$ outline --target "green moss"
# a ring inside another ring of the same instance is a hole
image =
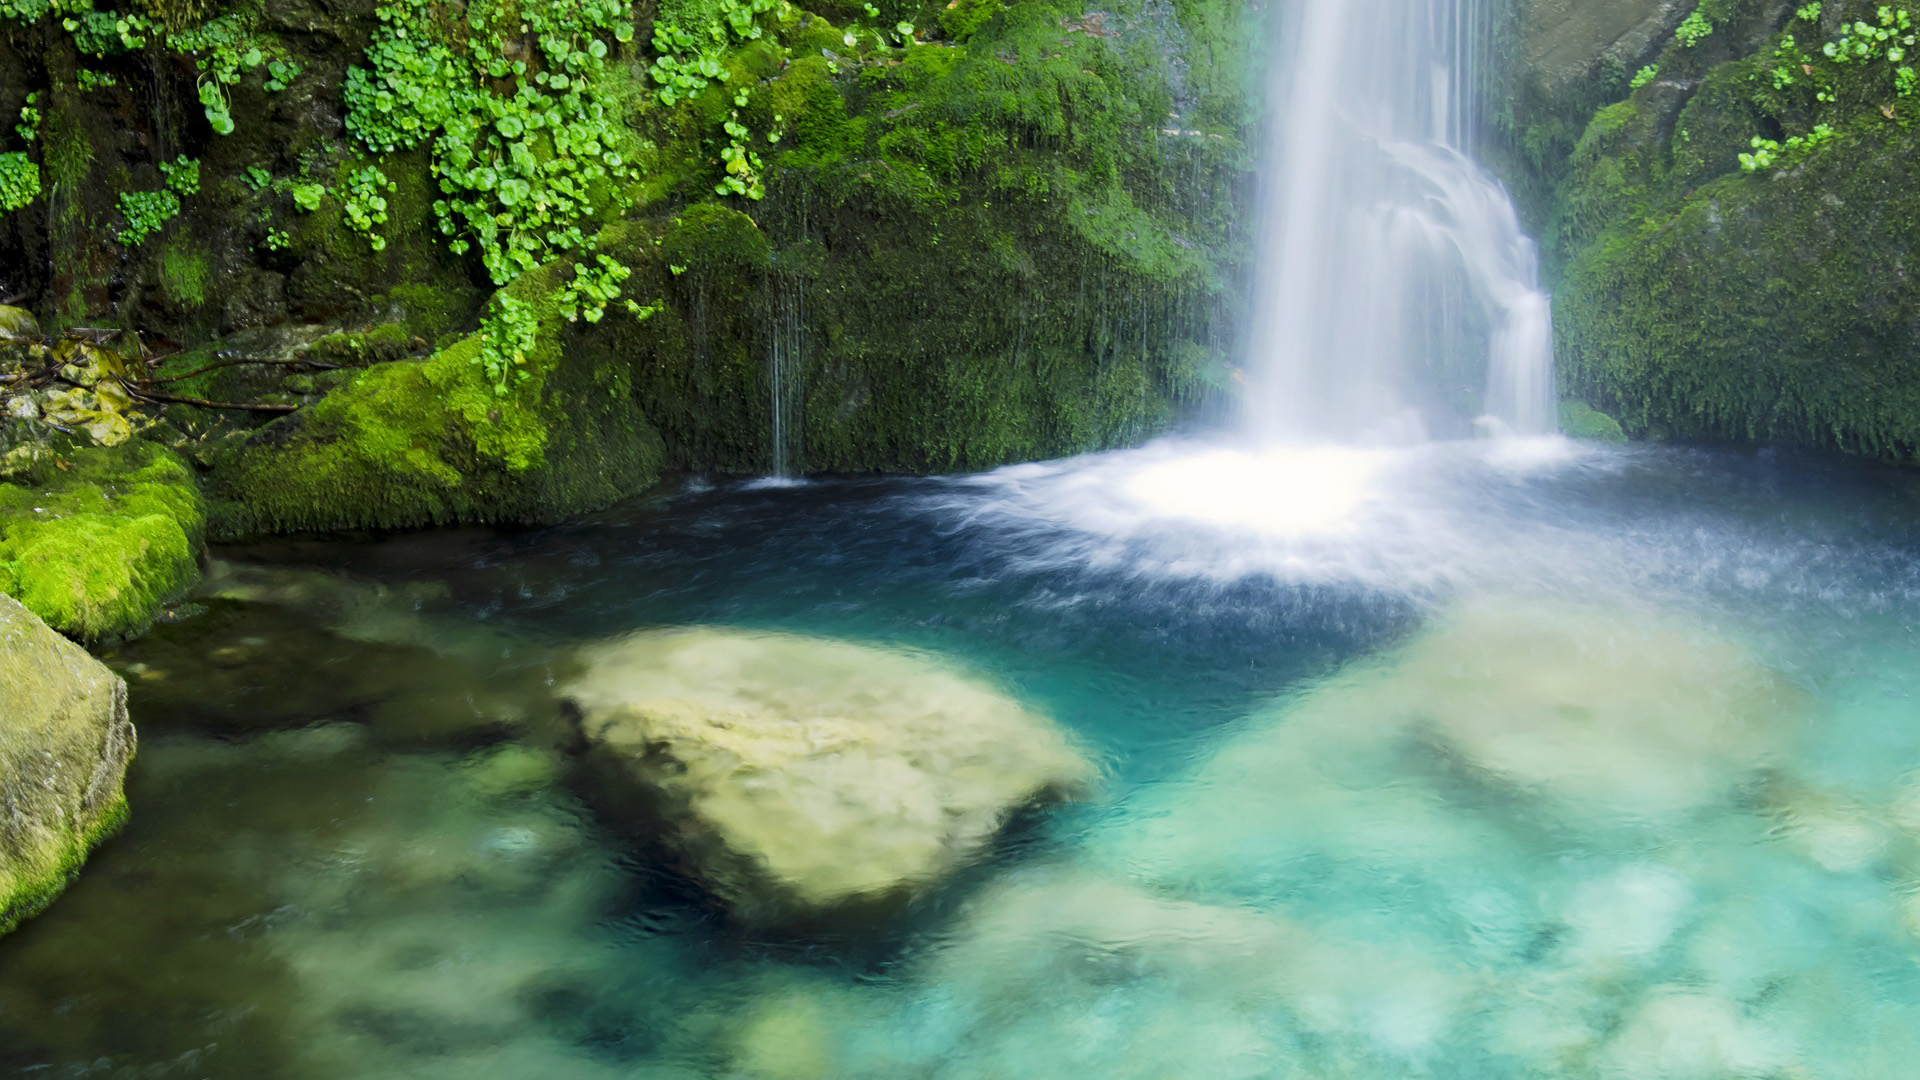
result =
[[[470,336],[425,359],[382,363],[360,373],[315,406],[264,427],[215,469],[211,481],[216,535],[368,527],[393,528],[464,522],[545,522],[604,505],[653,483],[662,466],[657,434],[635,407],[622,370],[561,348],[568,325],[554,317],[557,270],[526,274],[511,290],[544,310],[540,341],[526,369],[531,378],[506,396],[495,395],[477,364],[480,340]]]
[[[431,343],[438,343],[450,333],[465,325],[471,325],[477,309],[474,291],[424,283],[411,283],[394,286],[375,299],[375,307],[390,310],[406,331]]]
[[[1914,359],[1912,327],[1920,324],[1920,299],[1903,283],[1905,260],[1920,242],[1920,205],[1895,194],[1914,190],[1920,134],[1895,130],[1876,137],[1852,136],[1793,171],[1767,177],[1731,175],[1699,189],[1665,217],[1625,222],[1601,236],[1576,258],[1556,296],[1556,327],[1562,371],[1569,388],[1615,413],[1629,432],[1664,430],[1682,436],[1745,439],[1783,439],[1911,460],[1920,446],[1920,370]]]
[[[1573,156],[1572,171],[1559,192],[1553,248],[1563,270],[1554,290],[1557,352],[1565,388],[1616,416],[1627,432],[1697,438],[1791,441],[1904,459],[1920,454],[1920,373],[1913,346],[1920,302],[1905,285],[1911,253],[1920,242],[1920,209],[1908,195],[1920,179],[1909,162],[1920,145],[1920,134],[1864,105],[1868,88],[1847,82],[1866,74],[1842,70],[1838,98],[1858,105],[1859,116],[1808,160],[1760,174],[1743,174],[1737,158],[1754,136],[1806,129],[1811,91],[1774,85],[1768,56],[1785,13],[1756,3],[1731,3],[1714,35],[1694,50],[1668,48],[1660,82],[1597,114]]]
[[[161,604],[197,580],[197,553],[204,524],[195,478],[183,461],[160,447],[136,441],[119,448],[88,448],[56,459],[20,479],[0,482],[0,592],[9,593],[56,629],[84,640],[137,634],[146,627]]]
[[[209,263],[205,254],[183,239],[175,239],[164,246],[161,252],[159,266],[162,292],[170,302],[184,308],[197,309],[205,305],[210,275]]]
[[[1617,420],[1593,409],[1584,402],[1569,400],[1561,402],[1559,409],[1559,422],[1562,433],[1570,438],[1600,442],[1623,443],[1627,441],[1627,436]]]
[[[347,366],[360,366],[398,360],[416,351],[415,337],[405,325],[387,322],[363,332],[344,332],[325,335],[308,347],[307,358],[315,362]]]
[[[0,936],[9,933],[23,922],[43,912],[77,877],[91,853],[123,828],[131,812],[125,795],[120,795],[91,825],[64,844],[52,867],[44,873],[18,883],[9,894],[0,895]]]
[[[1003,0],[958,0],[944,7],[939,18],[939,24],[943,32],[952,40],[965,42],[984,27],[1004,6]]]

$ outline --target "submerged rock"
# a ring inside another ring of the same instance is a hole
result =
[[[640,634],[588,650],[585,674],[566,688],[594,757],[638,796],[637,806],[664,823],[667,841],[710,889],[748,922],[775,922],[820,915],[845,905],[907,899],[984,852],[1009,815],[1026,805],[1071,795],[1090,782],[1095,769],[1054,725],[986,685],[914,654],[785,634],[695,629]]]
[[[1716,805],[1731,807],[1742,787],[1785,757],[1801,693],[1729,639],[1684,619],[1577,605],[1483,603],[1469,606],[1378,660],[1353,665],[1251,723],[1185,780],[1145,790],[1131,802],[1123,826],[1095,838],[1094,851],[1134,876],[1184,887],[1212,887],[1270,877],[1277,882],[1326,858],[1354,867],[1421,867],[1444,881],[1463,881],[1546,840],[1533,831],[1544,827],[1581,833],[1655,826]],[[1490,827],[1508,838],[1489,846]]]
[[[0,933],[44,908],[65,886],[95,844],[117,827],[126,814],[122,782],[135,746],[135,731],[127,716],[125,683],[79,647],[54,632],[14,599],[0,593],[0,796],[6,812],[0,819]]]

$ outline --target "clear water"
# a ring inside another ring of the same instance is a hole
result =
[[[1920,1037],[1920,483],[1908,472],[1758,452],[1581,449],[1547,440],[1387,450],[1262,451],[1179,443],[962,479],[694,486],[569,527],[227,549],[204,597],[110,661],[129,675],[144,742],[129,785],[136,816],[51,911],[0,942],[0,1075],[132,1077],[1149,1078],[1890,1078],[1911,1076]],[[570,793],[554,687],[580,644],[641,627],[692,624],[770,627],[928,648],[982,673],[1073,729],[1108,765],[1099,797],[1043,816],[896,924],[777,939],[736,931],[635,838],[611,830]]]

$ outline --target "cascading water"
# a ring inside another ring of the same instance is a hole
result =
[[[1270,122],[1249,368],[1248,423],[1263,438],[1405,443],[1437,434],[1434,419],[1469,404],[1496,433],[1543,434],[1555,430],[1549,303],[1538,284],[1535,252],[1504,190],[1471,159],[1480,44],[1488,35],[1489,6],[1481,0],[1291,0],[1276,29],[1281,43],[1268,92]]]

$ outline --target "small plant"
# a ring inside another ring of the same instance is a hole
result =
[[[284,251],[289,249],[292,245],[291,237],[285,230],[269,230],[262,242],[262,246],[271,251]]]
[[[1658,64],[1652,64],[1642,68],[1635,74],[1630,83],[1632,89],[1637,90],[1651,84],[1657,79],[1660,69]]]
[[[118,239],[125,246],[135,246],[162,229],[182,211],[181,196],[198,193],[200,180],[199,161],[182,156],[173,163],[161,163],[159,167],[166,185],[156,191],[122,192],[116,203],[127,223],[118,230]]]
[[[376,252],[385,250],[387,239],[377,232],[377,228],[388,221],[388,201],[383,193],[392,193],[397,187],[378,167],[369,166],[352,172],[348,179],[344,201],[345,213],[350,226],[367,237],[371,248]]]
[[[765,196],[761,174],[762,164],[760,158],[748,148],[749,130],[737,120],[739,115],[736,110],[722,126],[730,141],[720,154],[725,170],[723,177],[715,186],[715,193],[742,195],[757,201]],[[742,91],[735,99],[737,104],[745,104],[746,92]]]
[[[316,183],[301,183],[291,185],[289,192],[296,208],[302,212],[310,213],[317,211],[326,194],[326,186]]]
[[[1691,48],[1714,33],[1714,27],[1701,10],[1696,9],[1676,28],[1675,37],[1684,47]]]
[[[140,192],[123,192],[118,196],[117,205],[127,223],[118,230],[118,239],[125,246],[136,246],[161,229],[181,212],[182,205],[177,194],[164,188],[156,191]]]
[[[531,305],[501,293],[495,295],[480,330],[481,348],[475,362],[481,366],[496,395],[505,396],[514,385],[531,377],[523,368],[537,344],[538,323]]]
[[[10,212],[22,209],[38,197],[41,191],[41,180],[39,167],[23,152],[0,153],[0,212]]]
[[[1818,124],[1807,135],[1790,137],[1784,143],[1756,136],[1751,141],[1752,152],[1739,154],[1739,160],[1743,171],[1751,173],[1771,168],[1776,164],[1790,163],[1801,159],[1818,147],[1836,137],[1836,131],[1827,124]]]
[[[562,292],[561,301],[569,310],[568,319],[573,322],[576,317],[584,318],[588,323],[597,323],[602,319],[607,304],[618,298],[621,284],[631,276],[631,269],[605,254],[598,254],[593,266],[578,262],[574,264],[575,277]]]
[[[165,43],[171,48],[184,53],[197,54],[196,67],[199,73],[197,94],[209,124],[217,134],[226,135],[235,131],[228,90],[239,83],[246,74],[266,66],[269,72],[262,87],[271,93],[283,89],[301,70],[280,47],[256,35],[257,12],[247,8],[168,35]]]
[[[16,126],[17,133],[28,143],[34,142],[38,137],[42,118],[41,111],[36,107],[40,94],[36,91],[27,95],[24,106],[20,111],[20,121]]]
[[[116,77],[109,73],[100,72],[85,68],[80,68],[75,71],[75,81],[78,88],[85,93],[113,87],[119,85]]]

